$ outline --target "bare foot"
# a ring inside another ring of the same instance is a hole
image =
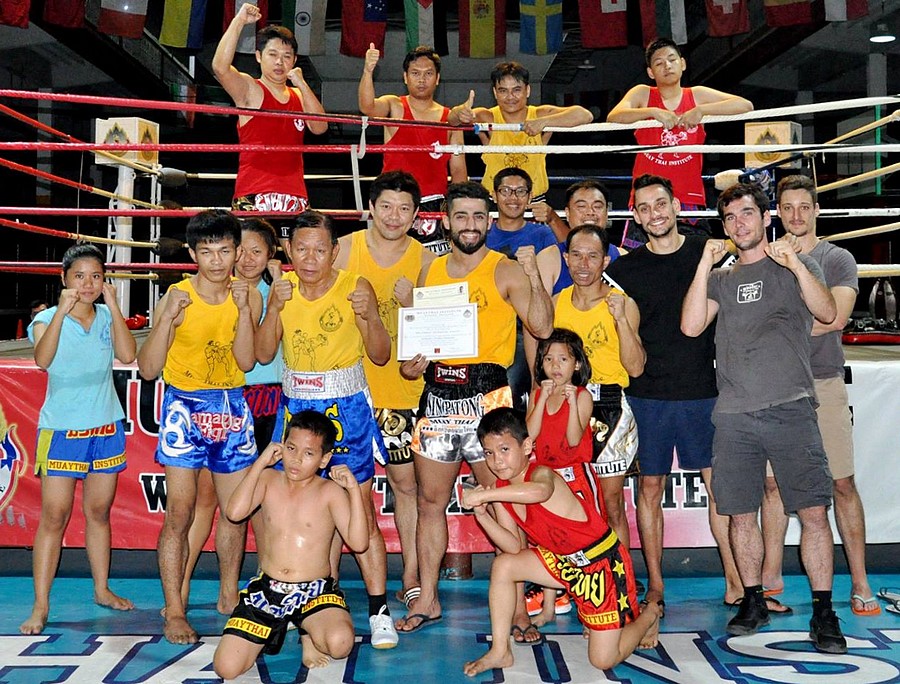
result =
[[[531,618],[531,621],[534,626],[539,628],[549,624],[555,623],[556,619],[555,610],[555,605],[553,610],[548,613],[543,612]]]
[[[331,661],[330,656],[316,649],[309,635],[305,634],[301,636],[302,654],[302,659],[303,665],[310,669],[326,667]]]
[[[511,667],[514,663],[514,659],[512,654],[508,647],[504,650],[498,649],[497,653],[493,647],[481,658],[475,661],[467,662],[463,668],[464,674],[471,677],[490,669]]]
[[[164,633],[165,637],[170,643],[177,644],[190,644],[198,642],[198,636],[196,632],[187,621],[185,617],[178,617],[166,618],[164,625]]]
[[[220,614],[230,616],[238,604],[239,600],[238,594],[228,595],[220,594],[217,601],[217,610]]]
[[[34,635],[41,634],[47,622],[48,614],[48,609],[42,608],[34,607],[30,617],[20,625],[19,629],[20,633],[27,635]]]
[[[395,627],[398,632],[413,632],[421,628],[422,624],[428,620],[436,620],[442,616],[440,603],[436,599],[430,603],[425,603],[422,599],[418,598],[410,602],[406,616],[395,621]]]
[[[117,595],[107,588],[102,591],[95,591],[94,598],[96,604],[116,610],[124,611],[133,610],[134,606],[133,602],[129,599]]]
[[[535,644],[543,641],[543,636],[538,630],[536,625],[530,622],[527,622],[521,625],[517,624],[513,624],[510,633],[516,643],[521,644]]]
[[[657,647],[659,639],[659,621],[662,614],[662,608],[657,602],[649,603],[641,602],[642,613],[647,611],[653,615],[653,619],[644,635],[637,646],[641,649],[651,649]]]

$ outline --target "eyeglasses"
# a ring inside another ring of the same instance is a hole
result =
[[[516,187],[502,186],[497,189],[498,194],[503,197],[506,198],[510,197],[514,195],[519,198],[524,198],[529,194],[529,190],[525,187]]]

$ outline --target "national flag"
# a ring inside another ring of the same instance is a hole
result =
[[[166,0],[164,8],[162,27],[159,38],[161,43],[168,46],[196,50],[202,49],[203,43],[203,33],[207,0]]]
[[[30,0],[3,0],[0,3],[0,24],[24,28],[28,28],[29,22]]]
[[[645,46],[662,37],[672,39],[677,45],[683,45],[687,43],[687,32],[684,0],[640,0],[640,7],[642,31]]]
[[[542,55],[559,52],[562,48],[563,42],[562,19],[562,0],[520,0],[520,52],[528,54]]]
[[[135,39],[139,39],[143,36],[148,4],[148,0],[101,0],[101,7],[97,27],[101,33]]]
[[[85,0],[47,0],[44,4],[43,16],[43,20],[49,23],[68,28],[79,28],[83,26],[85,14]]]
[[[579,0],[579,10],[582,46],[586,48],[610,48],[627,46],[627,0]]]
[[[298,54],[305,55],[325,55],[326,15],[327,2],[323,0],[283,0],[282,9],[282,24],[293,31],[298,44]]]
[[[730,36],[749,32],[750,28],[747,0],[705,0],[708,25],[708,35],[715,37]]]
[[[824,0],[825,10],[825,17],[827,21],[845,21],[857,19],[868,15],[868,4],[867,0]]]
[[[505,0],[459,0],[459,56],[473,58],[495,58],[506,54],[506,25]]]
[[[254,5],[260,10],[260,17],[255,24],[245,25],[242,29],[235,52],[246,54],[253,54],[256,50],[256,34],[259,29],[267,25],[268,21],[268,0],[225,0],[223,19],[223,32],[227,29],[244,3]]]
[[[406,39],[406,48],[408,53],[420,46],[431,46],[438,55],[449,55],[447,39],[446,18],[446,0],[404,0]]]
[[[387,19],[387,0],[342,0],[342,21],[340,53],[345,55],[363,58],[371,43],[383,54]]]
[[[768,26],[773,27],[780,27],[812,23],[813,19],[811,0],[764,0],[765,19]]]

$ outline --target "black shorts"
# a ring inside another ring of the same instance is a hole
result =
[[[332,577],[297,583],[280,582],[262,573],[252,579],[240,593],[238,604],[226,624],[223,634],[231,634],[256,644],[264,644],[263,652],[270,655],[276,654],[281,650],[288,624],[293,623],[299,628],[307,617],[327,608],[339,608],[349,612],[343,593],[337,586],[337,582]]]

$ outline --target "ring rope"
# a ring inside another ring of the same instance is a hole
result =
[[[900,163],[895,163],[882,168],[873,170],[839,180],[816,188],[818,193],[827,192],[872,179],[884,176],[900,170]]]
[[[43,227],[11,220],[0,218],[0,226],[22,231],[62,238],[95,243],[113,245],[152,249],[157,249],[160,244],[153,242],[146,242],[87,235]]]
[[[10,108],[0,103],[0,113],[4,113],[22,122],[29,124],[38,130],[63,139],[71,143],[82,143],[84,142],[70,135]],[[97,151],[97,154],[104,157],[143,173],[154,174],[159,173],[153,167],[147,166],[131,160],[121,158],[114,154],[104,151]]]
[[[822,236],[820,239],[826,241],[834,241],[868,236],[890,232],[900,229],[900,222],[896,222],[888,224],[834,234],[826,236]]]
[[[858,265],[858,277],[864,277],[875,278],[879,277],[900,275],[900,265],[892,264],[876,264],[872,265]]]
[[[721,144],[701,145],[656,146],[634,145],[502,145],[495,146],[473,145],[436,145],[428,149],[436,153],[453,154],[512,154],[528,152],[535,154],[568,154],[609,153],[626,154],[653,153],[676,154],[692,153],[705,154],[754,153],[758,152],[771,153],[809,152],[814,154],[887,153],[900,152],[900,144],[861,145],[791,144],[786,143],[777,145],[753,145],[741,144],[727,145]],[[402,147],[393,148],[401,151],[422,151],[421,146],[413,150],[408,150]]]
[[[94,187],[87,184],[72,180],[1,158],[0,159],[0,165],[15,170],[46,180],[67,186],[111,199],[150,209],[163,209],[160,205],[142,201],[135,198],[129,198]]]

